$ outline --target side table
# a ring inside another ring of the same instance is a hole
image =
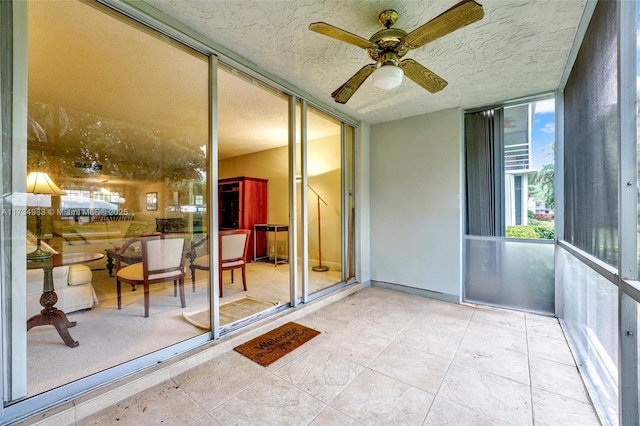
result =
[[[254,224],[254,262],[257,262],[258,260],[262,260],[269,257],[268,242],[267,245],[267,256],[260,257],[256,257],[256,250],[257,232],[274,232],[274,266],[280,263],[285,263],[289,262],[285,259],[278,259],[278,232],[288,232],[288,225],[278,224]]]
[[[74,340],[67,329],[77,325],[77,322],[68,320],[65,313],[54,306],[58,299],[55,292],[52,272],[54,267],[90,262],[96,260],[102,259],[105,255],[98,253],[74,253],[64,255],[58,254],[54,254],[51,258],[40,261],[33,261],[27,260],[27,269],[43,269],[44,273],[43,282],[43,293],[40,298],[40,303],[43,308],[39,314],[33,316],[27,320],[27,331],[36,326],[49,325],[53,325],[66,345],[73,348],[78,346],[79,342]]]

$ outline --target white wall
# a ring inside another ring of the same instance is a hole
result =
[[[371,279],[460,297],[462,278],[462,154],[462,111],[457,108],[371,126],[370,180],[371,242]]]

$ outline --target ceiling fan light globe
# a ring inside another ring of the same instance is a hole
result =
[[[372,76],[373,84],[377,87],[384,90],[389,90],[398,87],[402,82],[404,73],[402,69],[394,65],[384,65],[375,70]]]

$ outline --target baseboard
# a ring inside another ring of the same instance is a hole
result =
[[[446,302],[458,304],[461,303],[460,297],[455,295],[433,291],[392,283],[372,280],[370,284],[374,287],[378,287],[397,291],[438,300]]]

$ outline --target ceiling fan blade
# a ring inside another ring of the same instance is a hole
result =
[[[376,64],[368,64],[362,68],[357,72],[346,82],[333,92],[331,95],[335,100],[337,102],[342,104],[346,103],[355,92],[362,84],[367,78],[376,68]]]
[[[349,43],[362,48],[366,49],[372,46],[372,43],[368,40],[361,37],[331,25],[323,22],[309,24],[309,29],[311,30],[338,40]]]
[[[472,0],[463,0],[438,16],[405,36],[403,43],[410,48],[416,48],[433,41],[454,31],[472,23],[482,19],[485,14],[481,5]]]
[[[401,61],[398,66],[404,71],[405,75],[416,83],[432,93],[435,93],[445,88],[448,83],[443,79],[414,60],[412,59],[406,59]]]

